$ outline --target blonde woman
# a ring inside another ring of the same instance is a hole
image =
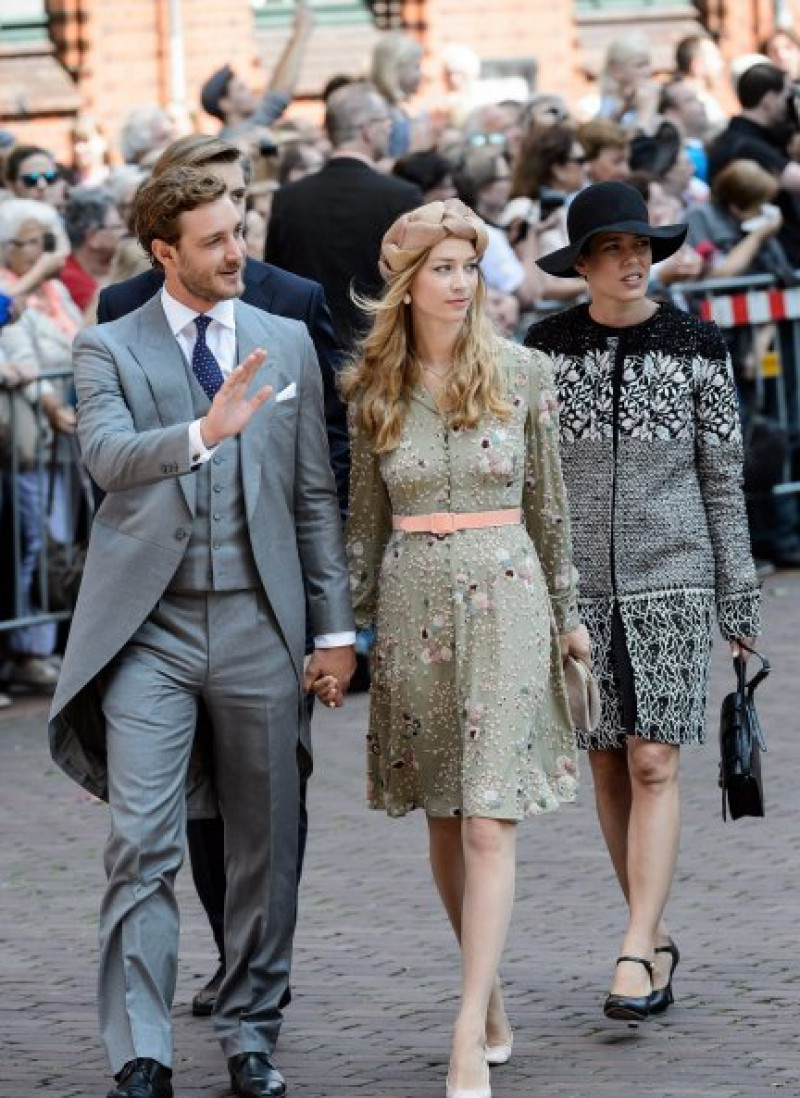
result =
[[[368,750],[370,806],[399,817],[418,807],[427,814],[433,878],[462,951],[461,1003],[453,1034],[447,1098],[490,1098],[488,1063],[504,1063],[511,1054],[512,1035],[497,974],[513,904],[516,823],[575,798],[575,750],[561,673],[562,652],[588,656],[588,637],[577,618],[568,515],[558,456],[555,402],[548,360],[498,338],[487,319],[478,264],[488,242],[484,223],[457,199],[431,203],[401,217],[384,236],[380,263],[387,289],[371,307],[375,320],[358,359],[342,376],[343,391],[351,406],[352,469],[348,547],[357,621],[362,628],[376,624]]]
[[[596,94],[585,98],[577,108],[581,121],[597,118],[609,119],[634,130],[651,132],[655,126],[660,88],[652,77],[652,45],[647,35],[640,32],[631,32],[612,41],[608,47]]]
[[[392,123],[392,128],[387,152],[390,157],[402,156],[411,151],[413,122],[406,112],[404,104],[417,93],[421,82],[421,65],[423,50],[416,40],[402,32],[396,31],[387,33],[378,40],[373,52],[371,77],[372,81],[389,104]]]

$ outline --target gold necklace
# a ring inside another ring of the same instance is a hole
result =
[[[448,365],[441,371],[435,369],[431,366],[420,363],[421,368],[423,372],[427,372],[440,379],[444,379],[452,369],[452,364]]]

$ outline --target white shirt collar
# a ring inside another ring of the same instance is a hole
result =
[[[177,300],[164,286],[161,292],[161,299],[167,321],[173,334],[177,335],[194,322],[199,313]],[[235,331],[235,312],[234,299],[227,299],[217,303],[209,310],[205,314],[219,323],[224,327]]]

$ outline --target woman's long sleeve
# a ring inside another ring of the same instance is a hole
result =
[[[358,630],[374,626],[376,618],[379,572],[385,548],[391,533],[391,509],[387,490],[380,472],[380,460],[367,436],[351,423],[351,459],[348,518],[346,528],[346,544],[355,621]]]
[[[732,369],[721,336],[716,335],[714,355],[695,361],[696,454],[698,474],[715,561],[717,614],[720,630],[726,639],[754,636],[760,631],[760,593],[751,554],[747,517],[742,489],[743,445]]]
[[[546,578],[558,630],[563,633],[576,628],[580,623],[577,607],[577,572],[573,564],[569,507],[560,463],[557,401],[556,390],[548,358],[540,352],[529,352],[530,374],[530,400],[526,430],[525,481],[523,491],[523,516],[528,531],[535,545]]]

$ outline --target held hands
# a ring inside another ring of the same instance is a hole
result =
[[[355,647],[351,645],[340,647],[316,649],[310,658],[305,671],[304,690],[313,692],[323,704],[331,708],[337,708],[343,706],[344,696],[356,667]]]
[[[248,397],[249,386],[266,360],[267,352],[260,348],[250,354],[226,379],[215,396],[208,413],[200,424],[200,433],[205,446],[211,449],[227,438],[240,434],[255,413],[272,395],[273,387],[266,386],[257,391],[252,397]]]
[[[559,636],[562,662],[569,656],[582,661],[591,667],[592,661],[591,641],[585,625],[581,624],[576,628]]]

